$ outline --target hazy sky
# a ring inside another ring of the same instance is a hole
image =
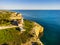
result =
[[[60,0],[0,0],[0,9],[60,9]]]

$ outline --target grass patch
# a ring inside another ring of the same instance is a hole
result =
[[[30,40],[31,36],[29,33],[29,32],[34,26],[34,22],[27,20],[24,19],[24,28],[27,30],[20,35],[21,42],[24,43]]]
[[[34,26],[34,22],[24,19],[24,28],[27,30],[25,31],[30,31]]]
[[[10,28],[8,29],[0,30],[0,44],[7,42],[7,43],[10,42],[14,42],[15,41],[16,42],[19,35],[18,34],[19,31],[15,29],[17,28]]]

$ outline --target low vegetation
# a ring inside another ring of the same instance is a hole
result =
[[[34,22],[24,19],[24,28],[28,31],[30,31],[34,26]]]
[[[18,37],[18,33],[19,31],[15,29],[17,28],[11,28],[9,29],[0,30],[0,44],[12,42],[16,42],[18,40],[16,39],[20,37]]]
[[[30,36],[29,31],[33,28],[34,24],[31,20],[31,22],[27,20],[24,20],[24,27],[26,31],[20,34],[19,35],[20,32],[17,28],[19,27],[14,28],[4,29],[5,30],[0,30],[0,44],[4,44],[4,43],[8,44],[19,45],[22,43],[24,43],[28,41],[29,41],[30,37],[31,39],[31,34]]]
[[[9,20],[10,15],[10,13],[8,12],[3,12],[5,13],[0,12],[0,26],[7,25],[11,24],[10,23],[10,20],[9,22],[10,19]]]
[[[24,27],[26,31],[20,34],[20,38],[22,43],[24,43],[30,40],[31,36],[29,32],[32,28],[33,28],[34,24],[32,21],[26,20],[24,18]]]

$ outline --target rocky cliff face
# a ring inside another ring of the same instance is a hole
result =
[[[0,36],[0,45],[43,45],[43,43],[41,42],[41,40],[39,39],[42,36],[43,30],[45,29],[40,25],[38,23],[32,21],[28,21],[28,20],[23,20],[22,14],[16,13],[16,12],[9,12],[9,11],[0,11],[0,16],[2,20],[0,20],[1,23],[0,23],[0,25],[3,24],[4,27],[3,29],[0,29],[0,31],[1,33],[0,34],[1,36]],[[8,26],[4,24],[7,24],[9,22]],[[2,23],[2,22],[6,22],[6,23]],[[2,27],[1,25],[0,28]],[[10,26],[9,28],[8,26]],[[7,28],[4,28],[7,27]],[[10,15],[8,16],[8,15]],[[7,16],[7,17],[6,16]],[[10,17],[9,16],[10,16]],[[4,18],[3,18],[4,17]],[[9,18],[8,17],[9,17]],[[12,22],[12,23],[11,23]],[[9,24],[10,24],[10,25]],[[5,26],[4,25],[5,25]],[[10,27],[11,27],[11,28]],[[21,33],[22,32],[22,33]]]
[[[34,23],[34,27],[33,27],[31,31],[30,29],[29,35],[30,33],[31,37],[29,41],[25,43],[22,43],[22,45],[43,45],[43,44],[39,38],[42,36],[43,30],[44,28],[40,25],[35,22]]]

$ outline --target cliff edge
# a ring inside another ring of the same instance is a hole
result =
[[[21,13],[14,12],[8,11],[4,11],[0,10],[0,45],[43,45],[43,44],[40,39],[43,33],[44,28],[42,26],[35,22],[24,19],[23,18]]]

